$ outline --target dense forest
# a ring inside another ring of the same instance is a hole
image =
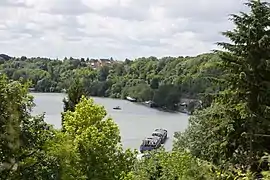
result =
[[[251,8],[249,13],[242,12],[237,15],[232,15],[231,19],[235,26],[234,30],[229,30],[223,33],[230,41],[217,43],[224,49],[209,54],[205,54],[195,57],[185,57],[157,59],[153,57],[115,63],[97,68],[89,67],[86,60],[65,59],[61,61],[38,58],[1,58],[2,75],[0,75],[0,140],[0,179],[11,180],[140,180],[238,180],[270,179],[270,144],[270,97],[270,4],[255,0],[250,0],[246,5]],[[107,118],[105,108],[96,104],[88,95],[96,96],[121,97],[128,95],[144,100],[161,98],[160,93],[167,104],[162,106],[170,106],[173,101],[178,98],[203,98],[205,105],[195,111],[189,120],[189,125],[185,132],[175,134],[174,149],[170,152],[161,149],[149,152],[150,157],[140,160],[136,158],[137,151],[122,148],[119,128],[111,118]],[[55,92],[66,89],[68,97],[64,102],[64,107],[62,115],[63,129],[57,130],[44,122],[44,116],[32,116],[30,112],[33,105],[33,98],[29,93],[30,87],[43,92]]]
[[[77,78],[83,85],[87,95],[104,97],[119,98],[125,98],[128,96],[135,98],[138,102],[150,101],[154,102],[158,107],[162,107],[170,109],[176,109],[175,104],[179,104],[180,100],[184,98],[193,99],[197,99],[202,98],[204,94],[213,93],[218,91],[220,87],[212,83],[210,79],[221,75],[221,71],[213,67],[219,59],[217,53],[209,53],[200,55],[196,57],[165,57],[158,60],[156,57],[140,58],[134,60],[116,61],[112,59],[103,59],[102,64],[96,64],[101,60],[87,59],[75,59],[71,58],[62,60],[54,60],[43,58],[25,58],[27,57],[3,59],[0,63],[0,72],[6,74],[10,79],[17,80],[21,79],[31,81],[33,90],[40,92],[61,92],[67,89]]]

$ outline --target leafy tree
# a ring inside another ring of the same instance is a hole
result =
[[[128,95],[133,97],[134,98],[135,98],[140,101],[147,101],[152,100],[154,92],[150,87],[149,85],[145,83],[140,83],[142,84],[139,84],[135,86],[133,86],[127,89],[127,91]]]
[[[24,180],[39,179],[55,179],[57,172],[57,163],[54,158],[47,154],[44,148],[46,142],[54,136],[48,125],[44,121],[44,116],[36,117],[32,117],[29,113],[33,104],[32,97],[28,95],[28,84],[21,84],[20,82],[10,81],[5,76],[1,75],[0,78],[0,107],[1,111],[0,118],[0,161],[0,177],[7,180],[20,179]]]
[[[105,81],[107,78],[109,74],[109,67],[107,66],[103,66],[99,69],[98,74],[98,80],[103,81]]]
[[[160,107],[164,107],[164,106],[169,108],[170,109],[176,109],[177,107],[176,105],[178,104],[180,99],[180,94],[179,96],[178,90],[175,86],[171,85],[161,85],[157,91],[155,93],[153,99],[154,103],[158,105]]]
[[[71,111],[75,111],[75,107],[77,103],[78,104],[81,98],[85,93],[85,91],[83,87],[82,83],[79,79],[75,79],[71,85],[67,92],[68,96],[66,100],[66,98],[63,99],[64,107],[64,112]],[[62,116],[62,128],[64,132],[65,130],[63,115]]]
[[[227,179],[232,179],[236,176],[229,172],[221,172],[221,170],[215,167],[209,163],[195,158],[189,153],[184,151],[180,151],[166,152],[163,150],[158,150],[160,151],[148,153],[150,157],[136,162],[133,171],[125,179],[131,180],[135,180],[139,179],[146,180],[166,180],[164,179],[173,180],[206,180]]]
[[[64,112],[69,111],[74,111],[75,109],[76,104],[78,104],[83,94],[84,96],[84,90],[81,81],[79,79],[75,79],[73,83],[71,85],[67,92],[68,96],[68,99],[65,98],[63,101],[64,103]]]
[[[8,177],[12,172],[12,170],[16,163],[16,158],[17,154],[20,149],[20,126],[22,119],[29,115],[26,113],[27,107],[28,109],[30,105],[26,100],[30,98],[27,95],[27,86],[23,85],[18,82],[14,82],[10,83],[6,76],[0,75],[0,107],[1,111],[0,118],[0,132],[1,136],[0,145],[0,156],[1,172],[1,177]]]
[[[27,59],[27,57],[26,56],[22,56],[21,59],[21,61],[26,61]]]
[[[151,81],[150,86],[152,89],[158,89],[159,87],[159,77],[155,76]]]
[[[232,43],[220,43],[218,44],[228,51],[226,52],[221,52],[221,57],[222,61],[221,66],[224,71],[227,72],[226,81],[229,88],[224,94],[220,101],[223,103],[228,103],[235,104],[241,117],[234,116],[234,127],[237,133],[241,132],[238,137],[238,142],[235,142],[234,151],[242,149],[243,156],[247,155],[247,161],[245,163],[252,165],[255,163],[257,164],[258,157],[262,156],[264,152],[270,152],[270,147],[267,142],[269,142],[269,138],[262,136],[257,136],[257,134],[269,134],[269,121],[270,113],[269,109],[270,101],[269,97],[270,81],[270,67],[268,62],[270,58],[270,49],[269,45],[270,35],[270,7],[269,3],[252,0],[245,4],[251,9],[250,14],[242,13],[239,15],[233,15],[232,19],[236,26],[235,31],[229,31],[222,33],[232,41]],[[252,167],[252,170],[256,170],[256,167]],[[231,96],[230,100],[227,96]],[[240,123],[242,127],[238,127]]]
[[[120,144],[120,138],[118,126],[109,118],[105,119],[106,112],[103,106],[95,105],[92,99],[87,99],[83,96],[79,104],[75,108],[75,112],[68,111],[64,113],[64,123],[66,130],[66,134],[70,136],[73,141],[75,149],[78,154],[80,170],[87,179],[118,179],[123,176],[131,170],[132,165],[134,161],[134,156],[130,150],[124,151],[123,150]]]
[[[44,116],[40,116],[38,117],[34,117],[24,120],[21,125],[20,138],[20,150],[17,154],[16,163],[17,161],[17,168],[16,172],[13,172],[13,178],[16,179],[29,180],[44,179],[49,180],[53,180],[59,177],[59,164],[56,158],[48,153],[46,149],[47,142],[54,138],[55,134],[51,127],[44,122]]]
[[[258,170],[258,161],[264,152],[269,152],[270,148],[269,143],[269,137],[263,136],[269,134],[269,107],[270,103],[269,98],[270,71],[268,62],[270,58],[269,40],[270,12],[269,4],[259,1],[250,1],[246,4],[251,10],[249,14],[241,12],[240,15],[232,15],[232,20],[236,26],[235,30],[222,33],[231,40],[231,43],[217,43],[227,51],[217,51],[221,59],[219,66],[225,74],[224,79],[219,82],[224,82],[225,90],[219,93],[210,107],[200,112],[190,119],[190,125],[187,131],[183,134],[177,134],[178,142],[175,149],[187,148],[196,156],[225,167],[232,165],[245,169],[250,168],[253,172]]]
[[[68,134],[64,133],[61,131],[56,131],[55,133],[55,137],[49,141],[48,142],[46,146],[46,149],[49,155],[55,158],[58,166],[57,170],[57,179],[62,180],[78,180],[76,179],[82,180],[86,179],[86,178],[80,167],[79,157],[73,142],[73,140]]]

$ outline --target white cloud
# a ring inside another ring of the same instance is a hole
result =
[[[23,0],[1,0],[0,2],[0,6],[2,7],[6,6],[5,7],[13,6],[14,7],[27,7],[27,3]]]
[[[243,2],[245,1],[225,0],[0,0],[0,43],[1,53],[6,53],[13,56],[38,56],[57,57],[62,58],[66,56],[81,57],[113,57],[117,59],[134,58],[140,56],[164,56],[195,55],[199,53],[208,52],[215,47],[214,42],[225,40],[219,33],[231,28],[232,24],[228,20],[228,15],[244,9]]]

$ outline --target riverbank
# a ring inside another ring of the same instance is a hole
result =
[[[181,99],[179,104],[185,104],[185,106],[181,106],[181,105],[175,110],[169,109],[165,107],[158,107],[152,106],[148,103],[145,102],[135,101],[134,102],[129,100],[128,99],[119,97],[120,98],[112,97],[108,97],[92,96],[88,96],[90,97],[105,98],[114,99],[130,101],[130,102],[145,106],[146,107],[158,110],[159,111],[170,113],[182,113],[190,115],[193,113],[187,110],[188,103],[189,104],[193,101],[199,101],[195,99],[191,99],[185,98]],[[35,93],[40,93],[57,94],[66,94],[66,92],[42,92],[31,90],[29,88],[29,92],[34,94]]]
[[[171,110],[166,108],[158,107],[150,107],[150,105],[144,102],[134,102],[137,104],[150,108],[158,110],[163,112],[174,113],[183,113],[189,115],[193,114],[187,110],[188,109],[182,108],[178,108],[178,110]]]

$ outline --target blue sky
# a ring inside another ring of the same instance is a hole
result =
[[[13,56],[36,56],[56,58],[71,57],[84,57],[103,58],[112,57],[116,59],[122,60],[126,58],[134,58],[144,56],[155,56],[159,57],[164,56],[196,55],[216,48],[215,42],[226,40],[219,33],[232,28],[233,26],[228,20],[228,15],[232,13],[237,13],[241,10],[244,10],[243,0],[0,0],[0,53],[6,53]]]

